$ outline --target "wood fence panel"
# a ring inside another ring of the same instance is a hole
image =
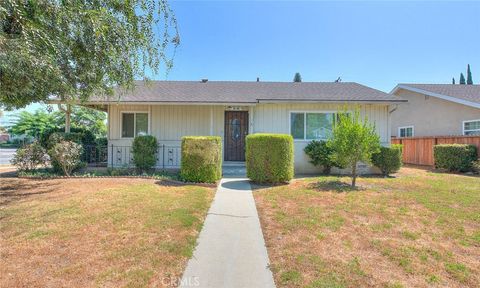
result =
[[[397,138],[392,138],[392,144],[403,144],[403,162],[407,164],[426,165],[433,166],[434,164],[433,146],[439,144],[471,144],[477,146],[477,152],[480,158],[480,136],[440,136],[436,137],[419,137]]]

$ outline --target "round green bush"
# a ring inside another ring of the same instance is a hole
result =
[[[372,155],[372,163],[381,170],[383,175],[387,176],[398,171],[402,165],[402,150],[403,146],[398,144],[394,144],[389,147],[381,147],[379,152]]]
[[[323,166],[323,173],[329,175],[332,167],[344,168],[337,164],[333,156],[334,150],[328,143],[327,141],[321,141],[313,140],[304,148],[304,153],[311,158],[310,164],[311,163],[316,166]]]
[[[154,136],[148,135],[141,136],[136,136],[133,141],[132,148],[133,158],[133,162],[137,169],[144,171],[148,170],[154,167],[156,163],[157,159],[156,157],[158,148],[158,144],[157,140]]]
[[[181,153],[181,166],[180,175],[183,180],[187,182],[208,183],[213,183],[220,179],[222,175],[222,142],[221,137],[213,136],[186,136],[182,138]]]
[[[291,135],[281,134],[251,134],[246,137],[246,161],[247,177],[251,179],[252,181],[260,183],[284,183],[289,181],[293,178],[294,172],[294,157],[293,138]]]
[[[439,145],[434,145],[434,156],[435,164],[436,168],[445,169],[452,172],[464,172],[471,171],[473,167],[473,163],[477,160],[477,148],[475,145],[461,144],[443,144]]]

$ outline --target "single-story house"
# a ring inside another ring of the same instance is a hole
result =
[[[480,135],[480,85],[428,84],[399,84],[390,92],[397,97],[408,100],[407,104],[398,106],[392,115],[392,129],[391,134],[395,137],[432,136],[465,135]]]
[[[129,148],[135,135],[148,134],[154,135],[158,139],[160,146],[157,168],[179,168],[181,136],[190,135],[213,135],[223,137],[223,158],[224,162],[235,161],[245,161],[245,138],[247,134],[258,133],[283,133],[293,135],[295,151],[295,169],[297,173],[313,173],[319,169],[311,165],[303,150],[312,139],[328,139],[336,120],[335,113],[344,107],[352,110],[357,104],[362,115],[366,115],[370,121],[374,123],[383,145],[389,145],[392,105],[405,102],[402,98],[355,83],[295,82],[268,82],[210,81],[204,79],[200,81],[137,81],[135,89],[126,91],[117,91],[115,97],[106,98],[98,97],[92,98],[86,105],[94,105],[108,112],[108,166],[120,167],[128,164],[131,158]]]

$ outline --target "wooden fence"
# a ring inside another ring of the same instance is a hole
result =
[[[480,157],[480,136],[434,136],[430,137],[419,137],[397,138],[392,138],[391,144],[403,144],[403,162],[407,164],[426,165],[433,166],[434,162],[433,149],[434,145],[443,144],[472,144],[477,146],[477,150]]]

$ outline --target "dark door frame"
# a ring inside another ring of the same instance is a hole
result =
[[[246,139],[245,139],[249,132],[249,112],[244,110],[240,111],[233,111],[227,110],[224,114],[224,161],[245,161],[245,157]],[[226,115],[234,115],[235,113],[244,115],[240,121],[241,121],[239,129],[241,139],[239,144],[241,144],[233,149],[236,151],[232,151],[232,148],[227,144],[231,143],[227,137],[230,133],[231,126],[229,122],[232,118]],[[231,154],[227,154],[230,152]]]

